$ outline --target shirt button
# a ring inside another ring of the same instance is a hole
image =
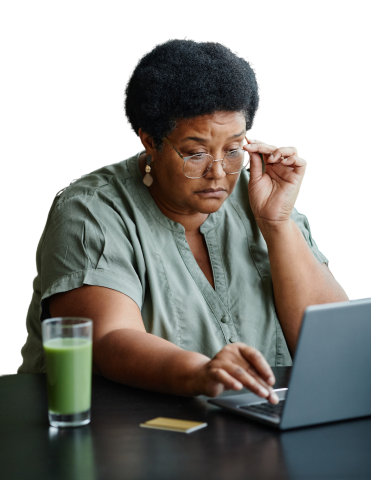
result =
[[[221,319],[222,323],[228,323],[229,321],[229,320],[228,316],[224,315]]]
[[[230,343],[233,343],[237,341],[237,337],[233,336],[229,339]]]

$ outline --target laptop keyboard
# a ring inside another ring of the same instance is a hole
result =
[[[275,418],[280,418],[283,410],[285,400],[283,399],[277,404],[272,404],[267,402],[256,404],[240,406],[238,407],[242,409],[252,413],[261,414]]]

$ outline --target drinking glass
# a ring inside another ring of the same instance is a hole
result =
[[[75,317],[50,318],[42,322],[42,333],[47,375],[48,409],[49,422],[52,427],[73,427],[85,425],[90,422],[91,394],[92,366],[92,321],[88,319]]]

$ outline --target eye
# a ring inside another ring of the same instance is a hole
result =
[[[193,157],[191,158],[197,160],[202,160],[209,154],[207,154],[204,152],[200,152],[196,153],[192,153],[188,154]]]
[[[232,158],[240,156],[240,153],[238,149],[233,149],[235,150],[231,150],[227,152],[227,156],[230,158]]]

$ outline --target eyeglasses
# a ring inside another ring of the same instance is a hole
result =
[[[200,178],[206,175],[211,169],[214,161],[215,162],[221,161],[224,172],[228,174],[237,174],[247,166],[250,158],[248,152],[242,149],[235,149],[228,152],[223,159],[215,160],[211,155],[204,153],[198,153],[192,156],[184,157],[166,137],[164,139],[175,151],[184,162],[183,167],[183,172],[186,177],[192,179]],[[246,136],[245,139],[247,141]]]

